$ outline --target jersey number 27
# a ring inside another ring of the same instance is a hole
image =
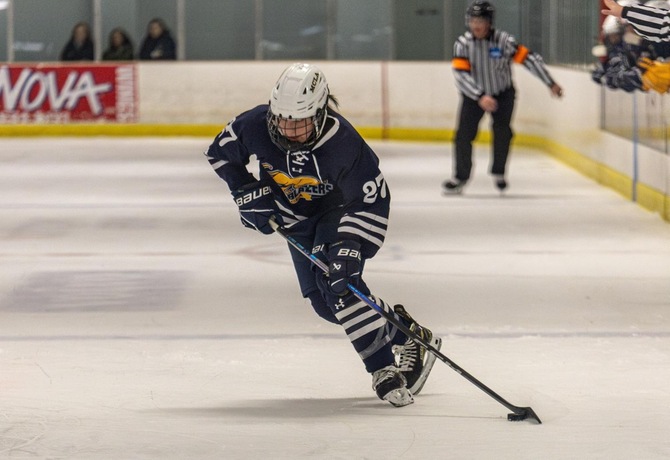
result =
[[[373,203],[377,200],[378,196],[380,196],[385,199],[387,195],[387,189],[385,181],[381,172],[375,179],[374,181],[370,181],[366,182],[363,186],[363,191],[365,195],[363,201],[366,203]]]

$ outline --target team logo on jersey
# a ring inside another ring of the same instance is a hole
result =
[[[276,170],[269,163],[262,163],[263,167],[280,187],[291,204],[295,204],[302,199],[308,201],[312,201],[314,197],[321,197],[332,191],[333,186],[327,182],[323,183],[316,178],[308,175],[304,175],[293,177],[282,171]]]
[[[341,310],[341,309],[345,308],[346,305],[343,298],[339,296],[338,301],[335,305],[334,305],[337,310]]]
[[[494,59],[498,59],[502,58],[502,52],[500,48],[495,46],[489,49],[489,52],[490,58]]]

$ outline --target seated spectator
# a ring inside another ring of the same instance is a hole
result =
[[[117,27],[110,32],[109,37],[109,43],[108,48],[103,52],[102,60],[109,61],[117,61],[132,60],[134,56],[133,53],[133,45],[126,31],[119,27]]]
[[[89,25],[85,22],[79,22],[74,27],[71,34],[71,37],[62,51],[60,57],[62,61],[92,61],[95,59],[94,54],[94,45],[92,39]]]
[[[176,60],[176,45],[167,27],[162,19],[156,18],[150,21],[147,28],[147,33],[142,44],[139,57],[143,60]]]

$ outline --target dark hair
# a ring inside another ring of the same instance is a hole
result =
[[[339,108],[339,102],[336,97],[329,93],[328,96],[327,104],[330,110],[331,109],[332,110],[334,108]],[[332,107],[331,105],[332,103]]]
[[[161,18],[156,17],[150,20],[147,25],[147,29],[151,24],[158,24],[161,28],[164,34],[165,33],[169,33],[169,29],[166,24],[164,20]]]
[[[75,33],[78,28],[83,26],[85,28],[86,32],[87,35],[86,40],[87,41],[91,40],[91,32],[90,25],[85,21],[81,21],[77,23],[76,23],[72,29],[71,35],[71,39],[74,39]]]
[[[109,34],[109,48],[111,49],[115,49],[114,43],[113,41],[113,37],[116,32],[120,33],[123,38],[123,42],[122,45],[131,45],[132,47],[132,42],[129,37],[128,33],[122,28],[120,27],[115,27]]]

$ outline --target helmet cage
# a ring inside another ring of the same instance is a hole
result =
[[[323,130],[327,114],[327,104],[321,108],[317,109],[316,114],[310,117],[304,118],[294,118],[291,116],[285,117],[273,114],[271,108],[268,109],[266,119],[269,134],[273,143],[286,152],[303,150],[311,148],[318,140]],[[289,139],[295,136],[297,130],[308,128],[310,124],[312,128],[308,138],[303,142],[293,140]],[[295,122],[290,129],[284,128],[285,124],[281,120],[294,120]]]

